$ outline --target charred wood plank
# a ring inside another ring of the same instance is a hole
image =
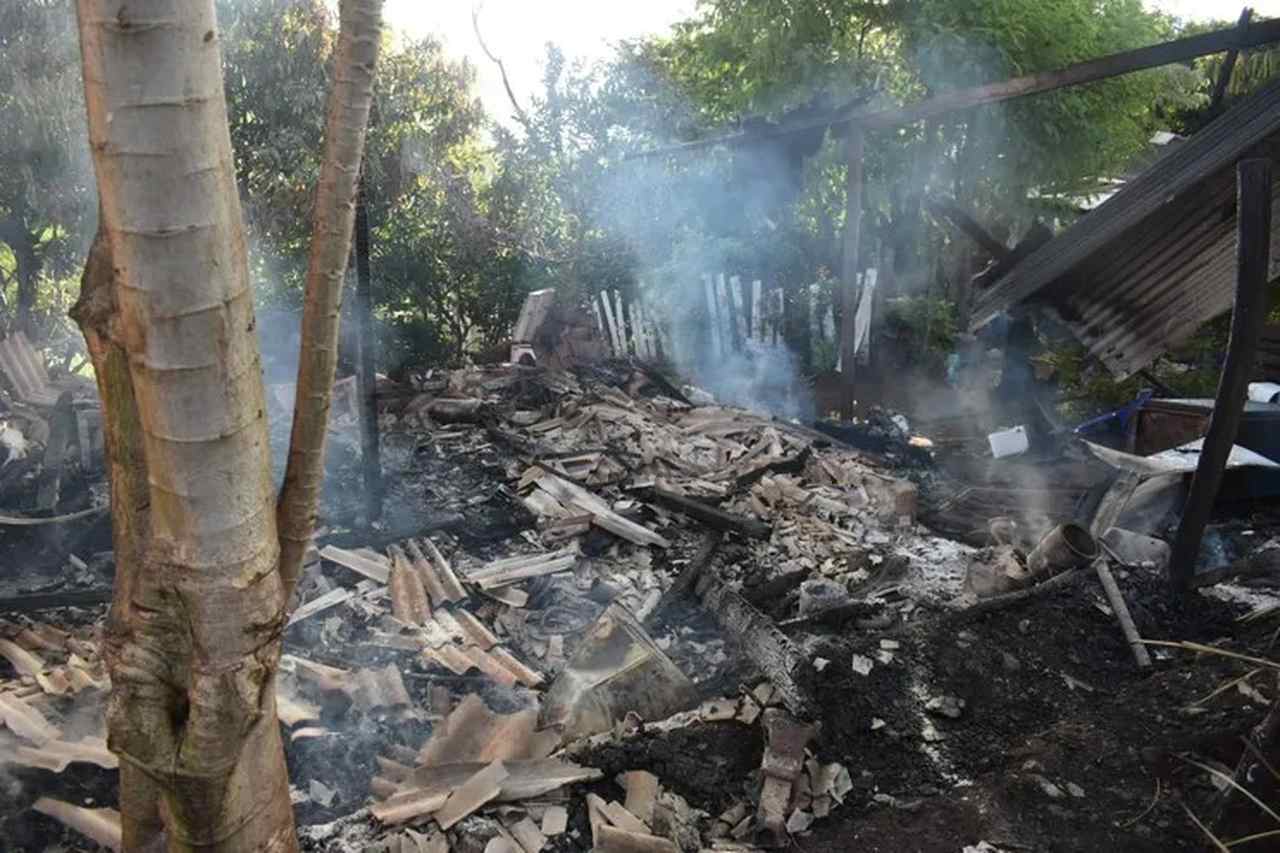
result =
[[[112,598],[112,590],[108,588],[51,593],[20,595],[0,599],[0,612],[31,612],[66,607],[86,607],[109,603]]]
[[[656,606],[643,623],[646,628],[650,628],[661,620],[673,603],[691,594],[697,579],[713,559],[722,539],[722,533],[713,530],[706,533],[693,557],[662,596]]]
[[[689,516],[706,525],[722,532],[736,532],[757,539],[768,540],[772,534],[772,529],[769,525],[753,519],[727,512],[711,505],[687,496],[677,494],[654,486],[650,491],[651,498],[661,504]]]
[[[801,474],[812,455],[812,445],[806,445],[799,454],[785,459],[767,463],[739,476],[736,480],[734,488],[737,493],[749,488],[766,475],[775,474]]]

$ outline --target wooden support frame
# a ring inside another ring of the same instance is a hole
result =
[[[858,125],[867,128],[893,127],[971,107],[1000,102],[1096,81],[1231,50],[1240,50],[1280,42],[1280,18],[1215,31],[1109,55],[1052,70],[944,93],[906,107],[880,111],[859,109],[846,115],[791,124],[768,132],[747,132],[636,153],[625,159],[641,159],[656,156],[677,155],[719,145],[743,145],[829,127],[833,130]]]
[[[1243,160],[1237,166],[1238,213],[1237,218],[1237,283],[1228,348],[1208,429],[1172,550],[1169,571],[1171,592],[1176,598],[1185,595],[1191,587],[1202,537],[1222,482],[1227,460],[1238,431],[1247,398],[1247,390],[1267,312],[1272,206],[1272,162],[1266,158]]]

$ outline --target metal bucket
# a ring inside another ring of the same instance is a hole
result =
[[[1096,541],[1087,529],[1077,524],[1069,523],[1059,525],[1050,531],[1029,555],[1027,561],[1028,570],[1034,578],[1044,574],[1056,574],[1088,564],[1099,556],[1100,550]]]

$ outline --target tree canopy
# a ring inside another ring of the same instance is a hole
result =
[[[731,269],[797,289],[816,281],[828,288],[839,261],[844,215],[844,165],[838,138],[819,129],[776,144],[704,149],[688,156],[632,159],[649,148],[865,105],[890,108],[951,89],[1043,70],[1196,31],[1130,0],[701,0],[694,14],[667,33],[619,45],[610,60],[588,67],[548,47],[541,87],[507,125],[488,117],[475,92],[475,69],[449,55],[438,40],[386,36],[368,142],[365,181],[372,228],[377,319],[385,331],[383,367],[414,361],[455,361],[504,337],[526,291],[551,286],[573,295],[646,283],[667,300],[683,304],[700,271]],[[954,199],[1001,239],[1016,240],[1035,219],[1065,223],[1075,216],[1078,196],[1123,173],[1158,129],[1190,130],[1201,120],[1222,59],[1207,58],[875,132],[867,141],[863,263],[889,252],[900,275],[921,293],[947,299],[950,284],[969,273],[970,246],[927,212],[929,199]],[[305,267],[306,227],[318,172],[323,98],[331,68],[336,23],[326,0],[218,0],[231,131],[251,250],[251,267],[261,303],[296,309]],[[16,321],[19,280],[32,305],[68,303],[95,211],[75,68],[72,16],[60,1],[36,0],[0,10],[0,104],[10,118],[0,129],[0,270],[5,322]],[[1272,75],[1273,51],[1254,51],[1239,63],[1228,94],[1236,97]]]

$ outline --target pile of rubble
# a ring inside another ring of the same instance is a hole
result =
[[[1052,562],[1033,542],[1019,548],[997,522],[986,551],[936,536],[919,523],[922,468],[792,422],[705,402],[645,367],[610,361],[563,371],[517,364],[420,376],[383,408],[395,514],[424,520],[406,536],[401,525],[320,531],[299,589],[276,690],[304,849],[500,853],[595,850],[618,853],[777,848],[817,832],[850,807],[911,808],[904,784],[925,792],[971,784],[977,761],[959,753],[973,709],[962,680],[934,666],[925,648],[986,648],[988,637],[960,626],[1022,601],[1067,590],[1085,570]],[[0,652],[16,673],[0,687],[0,711],[15,747],[9,763],[54,773],[108,772],[115,764],[97,729],[81,733],[72,722],[100,716],[106,681],[86,626],[72,633],[17,616],[0,627]],[[118,815],[47,796],[35,808],[110,848],[118,842]],[[1092,690],[1088,670],[1051,671],[1061,690]],[[1082,786],[1041,769],[1013,776],[1072,792]],[[1015,673],[1028,652],[1002,647],[995,659]],[[1096,605],[1118,614],[1125,599],[1109,586]],[[908,767],[890,786],[882,768],[891,759]],[[1119,581],[1135,583],[1139,566],[1124,565]],[[983,575],[997,590],[974,589]],[[900,445],[923,451],[903,433]]]

